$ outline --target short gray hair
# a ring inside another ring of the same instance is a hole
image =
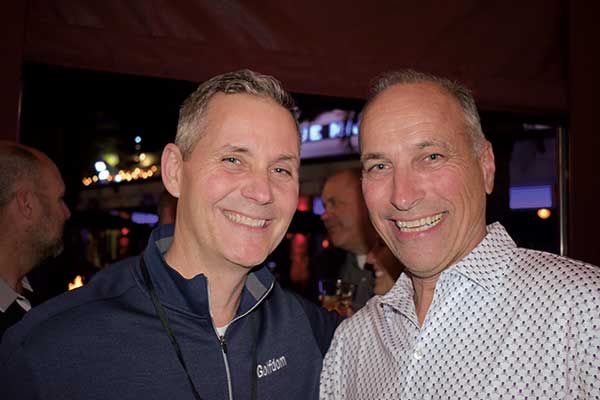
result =
[[[445,90],[458,101],[463,111],[466,130],[471,140],[474,150],[478,155],[481,151],[486,140],[482,129],[480,119],[475,100],[471,91],[459,82],[451,80],[431,74],[420,72],[410,69],[388,72],[383,74],[374,79],[371,85],[368,101],[364,108],[365,111],[370,103],[381,93],[392,86],[423,83],[430,83],[438,86]]]
[[[180,108],[178,125],[175,143],[179,148],[184,159],[187,159],[192,152],[198,140],[202,137],[207,109],[210,100],[216,93],[233,94],[245,94],[270,99],[289,111],[297,126],[296,107],[293,99],[276,78],[246,69],[218,75],[201,84],[184,102]]]
[[[31,148],[19,144],[15,142],[0,141],[0,210],[2,210],[11,200],[16,193],[17,183],[24,180],[32,182],[35,187],[39,187],[39,173],[42,167],[40,159]]]

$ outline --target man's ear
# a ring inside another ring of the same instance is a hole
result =
[[[492,192],[494,184],[495,174],[495,160],[493,151],[492,146],[490,142],[486,140],[482,151],[480,157],[480,163],[482,170],[484,180],[485,190],[488,195]]]
[[[39,200],[34,192],[29,189],[23,188],[22,189],[18,189],[15,195],[15,204],[18,215],[24,219],[29,220],[33,218],[36,207],[39,207]]]
[[[179,147],[172,143],[168,143],[164,148],[161,159],[161,175],[163,183],[167,191],[174,197],[179,198],[183,167],[183,158]]]

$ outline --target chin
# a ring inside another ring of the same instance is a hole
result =
[[[248,269],[251,269],[263,263],[268,255],[256,255],[254,256],[249,256],[233,257],[229,258],[230,262],[238,265]]]

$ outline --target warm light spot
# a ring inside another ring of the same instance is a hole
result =
[[[306,241],[306,236],[300,233],[294,235],[293,241],[295,245],[299,246],[303,245]]]
[[[114,168],[118,164],[120,160],[118,154],[114,153],[106,153],[103,157],[107,164]]]
[[[299,199],[298,204],[298,208],[297,206],[298,211],[304,211],[302,212],[309,211],[309,198],[306,196],[301,196]]]
[[[537,213],[538,217],[542,219],[546,219],[550,217],[551,216],[551,212],[549,209],[545,208],[542,208],[537,211]]]
[[[146,154],[144,153],[140,153],[139,158],[140,161],[142,161],[146,159]]]
[[[322,247],[325,249],[329,247],[330,245],[329,240],[325,239],[322,242]]]
[[[78,275],[77,275],[71,283],[68,283],[68,290],[72,290],[83,286],[83,280],[82,276]]]
[[[97,182],[98,180],[98,176],[94,175],[92,178],[93,182]]]
[[[152,165],[150,169],[153,173],[157,172],[158,167],[156,165]]]
[[[129,234],[129,229],[125,227],[124,226],[121,230],[121,234],[125,236]]]

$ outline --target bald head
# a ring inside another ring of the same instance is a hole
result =
[[[35,149],[14,142],[0,141],[0,219],[4,225],[12,226],[10,234],[0,233],[0,251],[9,251],[16,257],[29,260],[29,264],[21,268],[21,272],[25,273],[46,258],[55,256],[61,252],[63,247],[62,235],[65,221],[70,217],[70,213],[63,200],[65,188],[58,168],[45,154]]]
[[[45,163],[52,162],[42,153],[34,149],[15,142],[5,141],[0,141],[0,210],[4,209],[16,193],[18,186],[24,183],[30,183],[38,187],[40,172]]]

